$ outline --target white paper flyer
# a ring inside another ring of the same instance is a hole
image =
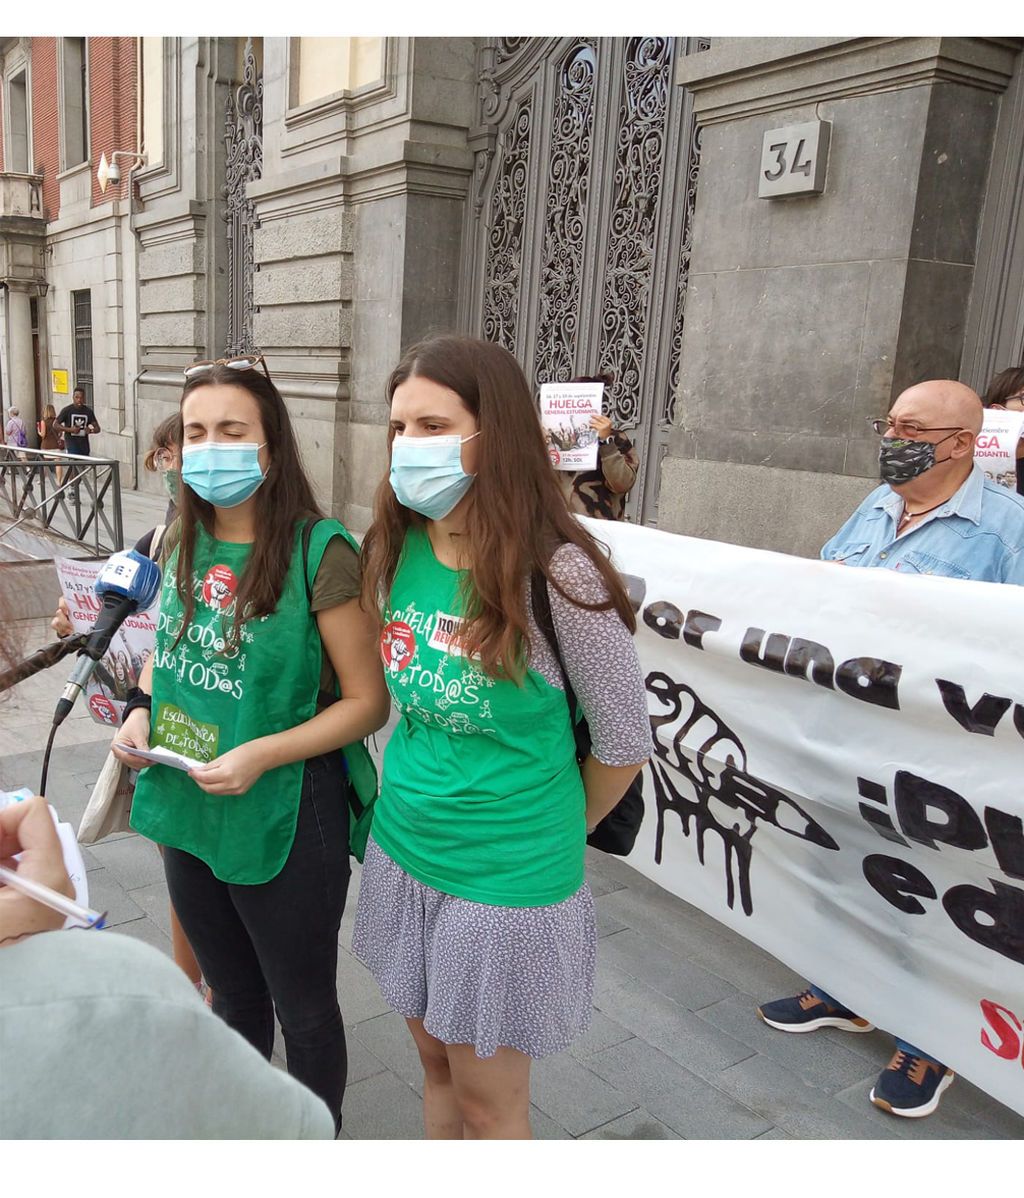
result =
[[[989,480],[1015,491],[1017,482],[1016,467],[1018,444],[1024,431],[1024,413],[992,408],[987,408],[984,413],[983,428],[976,441],[974,457]]]
[[[598,434],[591,426],[591,416],[602,414],[603,383],[550,383],[540,386],[540,411],[545,440],[553,466],[559,470],[570,471],[591,470],[597,467]]]
[[[142,668],[152,650],[155,639],[156,601],[146,612],[135,612],[126,619],[114,636],[107,654],[99,661],[85,689],[85,698],[89,712],[94,720],[107,726],[119,726],[128,689],[137,685]],[[57,557],[54,562],[75,634],[91,631],[103,603],[93,590],[95,581],[105,563],[101,561],[79,561]]]

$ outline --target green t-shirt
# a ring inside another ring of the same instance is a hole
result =
[[[546,905],[563,901],[582,886],[585,837],[585,797],[574,748],[565,694],[531,669],[521,683],[491,678],[461,653],[457,636],[462,608],[459,590],[461,573],[438,563],[425,530],[414,527],[408,532],[385,615],[381,647],[389,690],[402,718],[385,751],[381,787],[372,833],[379,846],[411,876],[442,892],[483,903],[520,907]]]
[[[252,546],[215,540],[200,526],[197,530],[193,576],[194,614],[183,639],[172,649],[184,611],[176,587],[177,546],[166,563],[157,622],[150,741],[205,762],[254,739],[293,728],[314,716],[321,672],[321,645],[317,626],[310,613],[302,569],[301,522],[297,525],[291,562],[277,610],[271,615],[244,622],[239,650],[226,653],[224,643],[234,616],[234,597]],[[141,771],[132,804],[131,827],[152,840],[187,851],[205,862],[222,882],[259,885],[278,875],[293,843],[302,784],[303,762],[298,761],[268,771],[242,796],[207,795],[184,772],[158,764]],[[322,519],[312,530],[308,558],[310,577],[315,576],[329,539],[339,535],[352,540],[340,522]]]

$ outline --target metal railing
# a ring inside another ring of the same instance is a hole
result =
[[[12,523],[0,524],[0,542],[18,527],[27,531],[45,531],[89,549],[95,557],[103,557],[123,548],[123,526],[119,461],[48,450],[40,450],[2,445],[0,449],[0,496]]]

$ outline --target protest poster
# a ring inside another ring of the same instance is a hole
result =
[[[1013,1109],[1024,1114],[1024,811],[1019,782],[1024,743],[1023,631],[1018,587],[840,566],[612,522],[584,520],[626,578],[638,621],[636,641],[646,682],[655,751],[644,771],[645,816],[628,865],[748,938],[881,1028],[915,1044]]]
[[[1017,484],[1016,466],[1018,445],[1024,430],[1024,413],[1001,409],[987,408],[984,413],[983,428],[976,440],[974,458],[989,480],[1015,491]]]
[[[541,422],[550,459],[555,469],[567,471],[592,470],[597,467],[598,434],[591,426],[591,416],[601,415],[604,383],[550,383],[541,385],[540,404]]]
[[[112,638],[109,650],[97,664],[85,688],[85,702],[92,718],[103,725],[119,726],[128,690],[138,684],[139,675],[154,645],[156,601],[149,610],[130,614]],[[91,631],[103,603],[94,590],[94,584],[106,561],[83,561],[55,557],[54,562],[74,633],[86,633]]]

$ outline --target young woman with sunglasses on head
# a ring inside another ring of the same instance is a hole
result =
[[[430,1138],[528,1138],[530,1060],[562,1050],[589,1025],[596,949],[595,908],[584,878],[585,835],[617,802],[652,750],[645,689],[631,635],[636,623],[623,586],[598,544],[566,508],[546,452],[537,409],[518,363],[499,345],[447,336],[412,347],[389,379],[391,475],[382,482],[363,552],[365,601],[381,612],[381,646],[389,689],[403,716],[385,751],[381,789],[362,875],[353,950],[375,975],[384,996],[406,1019],[424,1067],[424,1122]],[[594,751],[579,768],[561,668],[532,614],[531,580],[543,577],[565,668],[589,722]]]
[[[213,1009],[269,1059],[273,1048],[275,1009],[283,1030],[289,1071],[327,1102],[338,1125],[348,1065],[344,1029],[336,992],[337,937],[349,880],[347,779],[341,749],[383,726],[389,706],[376,654],[375,627],[359,604],[360,577],[355,546],[340,523],[320,518],[281,396],[258,358],[197,364],[187,370],[182,400],[182,484],[179,493],[180,539],[166,557],[155,652],[114,747],[120,759],[142,771],[133,802],[132,827],[163,846],[169,894],[214,995]],[[205,762],[187,773],[132,755],[152,742]],[[341,698],[318,709],[318,695],[333,693],[337,682]],[[304,529],[315,520],[305,548]]]

